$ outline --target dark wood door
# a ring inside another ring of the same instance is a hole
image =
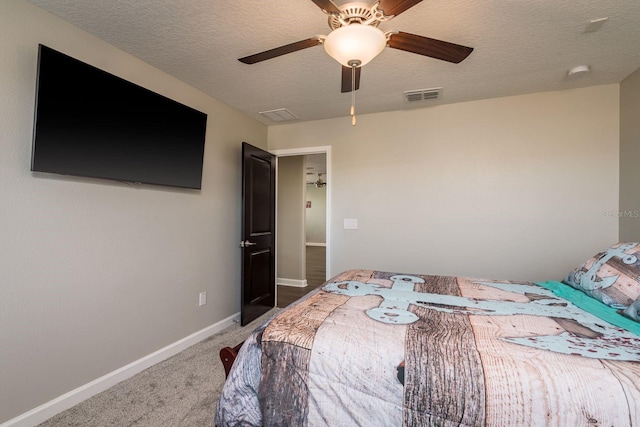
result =
[[[266,312],[275,306],[275,155],[243,142],[242,150],[243,154],[242,217],[242,240],[240,245],[242,249],[242,287],[241,326],[245,325]]]

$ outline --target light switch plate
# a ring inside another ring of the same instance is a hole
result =
[[[358,220],[356,219],[344,219],[344,229],[347,230],[354,230],[358,229]]]

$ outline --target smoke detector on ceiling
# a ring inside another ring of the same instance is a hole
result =
[[[590,67],[587,65],[580,65],[570,69],[567,74],[569,78],[576,78],[581,77],[585,75],[590,71]]]
[[[605,22],[608,20],[608,17],[603,17],[605,18],[601,18],[590,20],[585,27],[583,31],[585,33],[594,32],[600,30]]]

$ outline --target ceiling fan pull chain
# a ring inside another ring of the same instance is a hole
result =
[[[352,67],[351,92],[352,98],[350,114],[352,118],[352,126],[356,125],[355,107],[356,89],[356,69],[362,62],[358,60],[352,60],[347,63]]]
[[[351,85],[352,93],[352,103],[351,110],[352,122],[352,126],[355,126],[356,122],[355,111],[355,80],[356,66],[352,64],[352,87]]]

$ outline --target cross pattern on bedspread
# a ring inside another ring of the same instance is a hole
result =
[[[408,275],[396,275],[389,278],[394,284],[389,288],[373,283],[365,283],[353,280],[334,282],[325,285],[322,289],[327,292],[353,297],[373,295],[382,297],[381,306],[365,311],[370,318],[388,324],[410,324],[418,320],[418,316],[408,310],[410,304],[437,311],[459,314],[489,316],[526,315],[547,317],[567,323],[574,323],[578,326],[571,332],[565,331],[557,335],[500,338],[504,341],[535,348],[566,354],[579,355],[584,357],[613,360],[640,361],[640,337],[623,329],[609,324],[563,299],[558,298],[550,291],[533,284],[503,283],[478,281],[474,283],[526,296],[530,301],[524,302],[470,298],[461,296],[414,292],[414,285],[426,283],[422,278]]]

